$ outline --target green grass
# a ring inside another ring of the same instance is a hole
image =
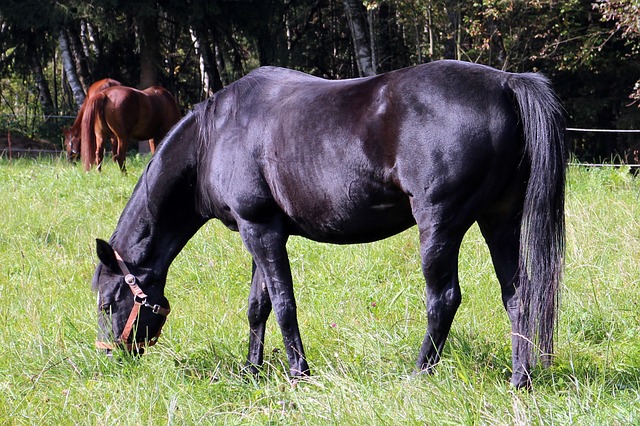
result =
[[[100,425],[141,424],[454,424],[527,425],[532,424],[617,425],[640,424],[640,182],[625,171],[570,168],[567,203],[568,248],[555,365],[548,370],[536,369],[532,392],[514,391],[508,384],[510,365],[509,327],[487,250],[476,227],[466,236],[459,263],[464,298],[436,375],[413,377],[411,373],[425,329],[424,286],[419,266],[416,229],[371,245],[330,246],[292,237],[289,246],[299,308],[299,319],[313,378],[294,384],[287,379],[286,357],[275,321],[269,321],[264,374],[256,381],[239,374],[247,351],[248,331],[245,315],[250,276],[250,260],[237,234],[227,231],[220,223],[210,222],[199,232],[171,266],[166,292],[173,309],[158,345],[140,359],[119,358],[110,362],[93,347],[96,331],[95,295],[89,286],[95,265],[94,238],[109,238],[147,158],[129,158],[129,175],[121,176],[115,165],[106,164],[102,174],[86,172],[59,159],[0,161],[0,424],[91,424]]]

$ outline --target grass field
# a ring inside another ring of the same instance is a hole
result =
[[[96,305],[90,283],[95,265],[94,238],[108,239],[148,158],[128,159],[129,174],[122,177],[113,163],[105,166],[102,174],[86,172],[59,159],[0,161],[0,424],[104,425],[219,424],[329,424],[528,425],[532,424],[611,425],[640,424],[640,178],[633,179],[626,170],[570,168],[567,203],[568,247],[554,367],[535,370],[533,392],[515,391],[508,384],[510,364],[509,326],[487,250],[476,227],[467,234],[459,262],[464,301],[456,317],[441,365],[435,375],[414,377],[411,373],[425,329],[424,284],[420,271],[416,230],[370,245],[330,246],[292,238],[289,246],[299,308],[299,322],[314,377],[304,382],[290,383],[280,333],[273,319],[269,322],[264,376],[252,381],[239,373],[247,351],[248,331],[245,314],[250,277],[250,259],[236,233],[229,232],[218,222],[209,222],[171,265],[166,293],[173,309],[159,343],[138,360],[120,357],[111,362],[93,347],[96,331]]]

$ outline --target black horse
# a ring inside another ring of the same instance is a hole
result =
[[[100,260],[93,279],[99,302],[99,347],[110,349],[119,346],[135,351],[157,339],[169,308],[164,292],[169,265],[187,242],[206,221],[215,217],[240,234],[254,261],[248,308],[250,338],[247,368],[254,372],[263,362],[264,327],[272,308],[282,333],[292,376],[309,375],[297,320],[293,286],[286,245],[289,235],[300,235],[316,241],[343,244],[369,242],[390,236],[418,224],[429,322],[417,361],[417,370],[429,372],[437,364],[461,298],[457,259],[464,234],[477,221],[488,244],[512,328],[513,368],[511,382],[518,387],[530,385],[530,368],[541,355],[543,362],[550,359],[564,249],[564,195],[566,159],[563,110],[547,79],[538,74],[512,74],[469,63],[443,60],[372,77],[332,82],[287,69],[263,67],[235,82],[195,108],[173,128],[139,180],[109,243],[98,240],[97,251]]]

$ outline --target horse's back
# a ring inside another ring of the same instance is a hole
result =
[[[261,129],[272,130],[270,142],[275,143],[283,138],[294,141],[299,135],[310,135],[324,147],[340,147],[347,143],[358,144],[372,157],[392,157],[401,145],[414,150],[417,145],[429,150],[441,149],[433,144],[435,139],[459,139],[467,144],[478,140],[478,133],[500,133],[506,123],[513,124],[514,110],[506,82],[511,74],[483,66],[455,61],[438,61],[371,77],[343,80],[326,80],[295,71],[273,67],[260,68],[234,84],[227,118],[232,126],[239,126],[250,130],[252,122]],[[254,143],[251,137],[243,143]]]
[[[180,111],[174,98],[169,91],[160,86],[155,86],[142,90],[124,86],[118,86],[105,89],[102,93],[106,98],[106,103],[104,107],[105,118],[114,132],[136,139],[146,139],[163,136],[180,118]]]

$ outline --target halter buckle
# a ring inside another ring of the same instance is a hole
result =
[[[124,277],[125,282],[130,286],[132,286],[136,284],[136,278],[134,275],[129,273],[130,274],[126,274]]]
[[[147,302],[147,298],[146,294],[134,294],[134,303],[137,304],[144,306],[148,306]]]

